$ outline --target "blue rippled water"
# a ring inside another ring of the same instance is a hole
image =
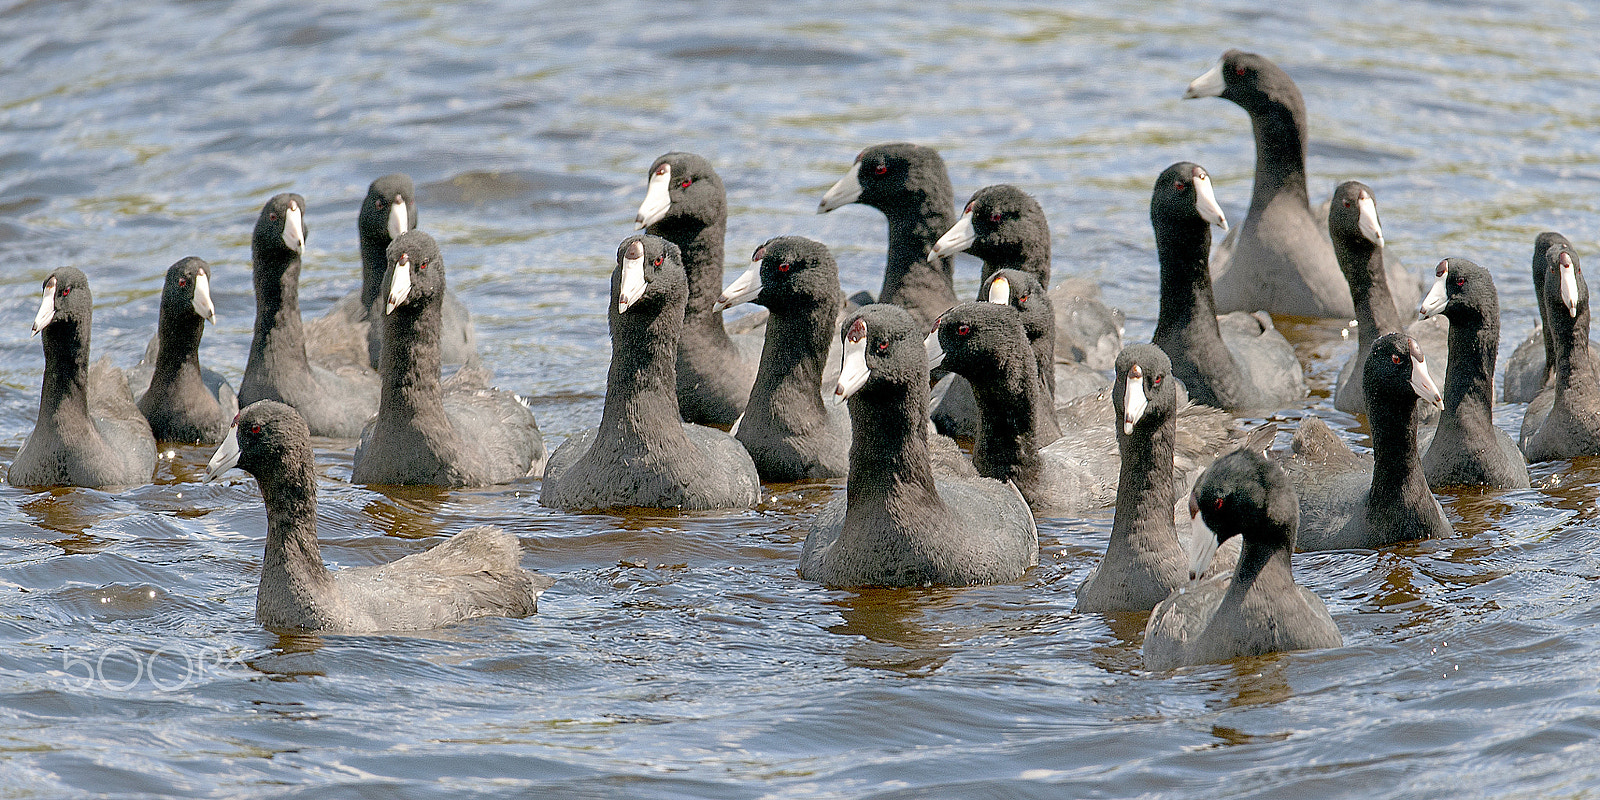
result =
[[[501,524],[523,538],[526,564],[558,579],[533,618],[480,620],[421,635],[293,637],[267,633],[252,621],[265,518],[252,480],[197,483],[208,451],[178,449],[153,485],[118,493],[0,489],[0,796],[838,798],[1591,796],[1600,791],[1598,463],[1541,464],[1531,492],[1442,498],[1459,535],[1375,552],[1320,553],[1297,558],[1297,577],[1326,600],[1345,636],[1345,647],[1152,674],[1138,660],[1143,617],[1076,613],[1071,594],[1103,550],[1111,515],[1041,521],[1041,564],[1014,584],[954,590],[838,592],[799,580],[794,570],[806,520],[835,487],[782,486],[755,512],[655,516],[568,516],[537,507],[538,482],[484,491],[380,493],[352,486],[345,442],[318,444],[324,557],[338,567],[392,560],[475,523]],[[153,329],[164,268],[187,254],[212,262],[219,324],[205,335],[203,361],[237,379],[251,336],[248,232],[263,201],[282,190],[307,196],[309,236],[301,306],[314,316],[359,283],[354,212],[372,177],[403,170],[417,178],[421,225],[439,238],[499,384],[529,396],[551,443],[598,420],[609,353],[603,300],[616,243],[630,232],[651,160],[670,149],[699,152],[714,161],[730,192],[729,254],[784,233],[815,237],[835,251],[847,291],[878,288],[884,241],[882,216],[859,205],[816,217],[816,201],[865,144],[908,139],[940,148],[961,199],[985,184],[1012,182],[1036,195],[1051,218],[1057,273],[1090,276],[1128,316],[1128,340],[1147,338],[1155,322],[1156,268],[1147,210],[1153,176],[1178,159],[1206,165],[1229,217],[1243,219],[1254,157],[1245,114],[1222,100],[1180,101],[1183,87],[1231,46],[1263,52],[1297,79],[1310,109],[1312,194],[1357,177],[1376,188],[1390,249],[1416,270],[1459,254],[1494,270],[1504,311],[1502,361],[1536,319],[1527,265],[1533,234],[1554,228],[1590,253],[1600,217],[1600,50],[1589,5],[1533,2],[1382,2],[1315,5],[1118,0],[1096,4],[740,3],[151,2],[21,2],[0,6],[0,399],[0,464],[7,464],[33,425],[42,357],[28,330],[44,275],[70,263],[94,281],[94,351],[133,364]],[[1315,388],[1306,405],[1362,445],[1357,420],[1332,411],[1328,385],[1354,345],[1326,325],[1290,326]],[[957,291],[976,290],[976,262],[962,257]],[[1514,431],[1522,409],[1506,405],[1497,418]]]

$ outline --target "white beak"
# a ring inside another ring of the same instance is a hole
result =
[[[1380,224],[1374,198],[1363,191],[1357,202],[1358,208],[1358,227],[1363,236],[1373,243],[1381,247],[1384,243]]]
[[[968,207],[954,226],[937,240],[929,255],[930,260],[936,257],[965,251],[976,241],[976,233],[972,223],[972,207]]]
[[[762,261],[758,259],[752,261],[748,269],[723,291],[713,307],[713,311],[718,311],[754,300],[760,293],[762,289],[760,270]]]
[[[825,194],[819,204],[818,213],[825,213],[858,200],[862,192],[862,188],[859,179],[860,160],[858,156],[857,161],[850,167],[846,174],[835,183]]]
[[[1419,318],[1425,319],[1441,313],[1447,304],[1447,295],[1446,284],[1449,272],[1442,261],[1436,273],[1437,277],[1427,294],[1418,307]]]
[[[303,211],[297,203],[291,202],[286,211],[286,216],[283,234],[283,240],[286,246],[295,252],[303,254],[305,246],[305,232],[303,216]]]
[[[644,257],[642,243],[636,241],[631,243],[624,256],[621,275],[621,284],[619,288],[618,313],[624,313],[641,298],[646,288],[644,273]]]
[[[1142,419],[1147,407],[1147,399],[1144,391],[1142,369],[1137,364],[1129,370],[1125,384],[1123,424],[1123,431],[1125,435],[1131,434],[1136,423]]]
[[[1578,293],[1575,268],[1569,254],[1563,252],[1559,257],[1559,286],[1563,304],[1568,308],[1570,316],[1575,318],[1577,314]]]
[[[670,194],[669,190],[672,178],[670,164],[662,164],[649,178],[646,195],[636,216],[636,230],[645,228],[664,218],[671,206]]]
[[[45,283],[41,305],[32,324],[32,335],[36,335],[45,327],[53,321],[55,310],[54,296],[57,285],[57,280],[53,276]]]
[[[392,204],[386,225],[387,231],[391,239],[397,238],[409,230],[408,206],[402,196],[396,195]]]
[[[237,465],[240,455],[240,451],[237,434],[237,420],[230,427],[228,435],[209,461],[203,481],[210,482]]]
[[[1224,214],[1220,206],[1217,202],[1208,175],[1202,173],[1194,176],[1195,200],[1197,211],[1204,220],[1227,231],[1229,227]]]
[[[412,283],[411,268],[411,260],[408,253],[401,253],[391,270],[391,276],[390,289],[387,295],[385,307],[385,314],[391,314],[395,308],[407,301]]]
[[[1009,281],[1003,276],[995,276],[990,284],[988,296],[988,302],[1003,305],[1009,305],[1011,292],[1010,291]]]
[[[1189,580],[1196,580],[1208,570],[1220,543],[1214,532],[1208,527],[1199,513],[1197,505],[1191,495],[1190,507],[1191,519],[1190,537],[1184,546],[1189,560]]]
[[[216,318],[213,302],[209,290],[209,278],[204,271],[196,273],[192,304],[195,312],[203,319],[215,324]]]
[[[1411,380],[1411,385],[1419,398],[1437,408],[1443,408],[1443,399],[1439,390],[1429,374],[1424,358],[1413,358],[1413,366]]]
[[[1223,75],[1223,63],[1220,58],[1217,63],[1208,71],[1191,81],[1183,95],[1184,99],[1221,96],[1226,87]]]
[[[858,319],[844,335],[842,341],[842,365],[835,393],[835,401],[842,401],[849,398],[866,383],[870,375],[865,359],[866,347],[866,327],[864,322]]]
[[[929,370],[935,369],[942,365],[945,353],[939,340],[939,331],[937,326],[928,335],[924,341]]]

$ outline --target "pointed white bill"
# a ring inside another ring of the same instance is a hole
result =
[[[1562,302],[1569,311],[1569,315],[1575,318],[1577,314],[1578,293],[1576,278],[1576,270],[1569,254],[1564,252],[1558,256],[1559,264],[1559,285]]]
[[[203,482],[210,482],[237,465],[240,455],[240,450],[238,439],[237,419],[231,426],[225,440],[218,448],[208,463]]]
[[[409,231],[409,213],[407,204],[401,195],[396,195],[391,206],[386,225],[387,231],[391,240]]]
[[[1136,423],[1142,419],[1147,408],[1147,399],[1144,391],[1142,370],[1138,365],[1134,365],[1129,371],[1125,384],[1123,424],[1123,431],[1125,435],[1131,434]]]
[[[1373,243],[1381,247],[1384,243],[1383,236],[1374,198],[1363,190],[1357,202],[1358,210],[1358,229],[1364,237]]]
[[[1436,271],[1437,277],[1427,294],[1418,306],[1419,317],[1425,319],[1441,313],[1447,304],[1447,288],[1448,270],[1445,262],[1441,262]]]
[[[670,164],[661,164],[649,178],[646,195],[636,215],[636,230],[645,228],[664,218],[671,206],[670,194],[669,190],[672,178]]]
[[[624,313],[641,298],[646,288],[644,273],[644,256],[642,242],[634,241],[630,245],[624,256],[621,275],[621,283],[619,288],[618,313]]]
[[[1185,549],[1189,564],[1189,580],[1196,580],[1208,570],[1220,545],[1219,539],[1204,521],[1192,496],[1190,503],[1191,523],[1190,537],[1185,543]]]
[[[970,204],[955,225],[938,239],[929,254],[929,259],[965,251],[975,242],[977,235],[972,223],[973,210]]]
[[[1208,175],[1197,170],[1197,174],[1193,176],[1196,208],[1201,217],[1208,222],[1227,232],[1229,227],[1223,211],[1217,201]]]
[[[939,331],[937,326],[925,338],[924,342],[928,365],[930,370],[935,369],[941,366],[945,356],[945,352],[939,339]]]
[[[866,326],[863,320],[857,319],[842,338],[842,365],[835,393],[835,401],[842,401],[849,398],[867,382],[870,372],[865,360],[867,343]]]
[[[859,179],[860,160],[859,156],[846,173],[828,190],[820,201],[817,213],[825,213],[840,207],[857,201],[863,192]]]
[[[1411,386],[1419,398],[1437,408],[1443,408],[1443,398],[1437,386],[1431,377],[1425,362],[1425,358],[1420,356],[1413,356],[1412,365]]]
[[[760,270],[762,262],[760,258],[752,261],[748,269],[722,292],[713,307],[713,311],[718,311],[754,300],[760,294],[762,287]]]
[[[1217,63],[1210,69],[1190,82],[1183,96],[1184,99],[1221,96],[1226,87],[1223,74],[1223,63],[1220,58]]]
[[[386,298],[385,312],[386,316],[407,300],[412,283],[412,273],[411,260],[408,253],[401,253],[391,270],[390,288]]]
[[[202,319],[215,324],[216,319],[215,311],[209,288],[209,279],[206,273],[202,271],[196,273],[192,303],[193,309]]]
[[[282,238],[285,246],[297,253],[303,253],[305,246],[305,229],[303,217],[303,212],[298,203],[291,201],[288,206],[285,213],[285,222]]]
[[[36,335],[45,327],[53,321],[55,310],[55,292],[57,284],[56,278],[52,277],[44,285],[42,303],[32,323],[32,335]]]
[[[1004,276],[997,275],[992,280],[989,287],[988,302],[1003,305],[1009,305],[1011,293],[1009,282]]]

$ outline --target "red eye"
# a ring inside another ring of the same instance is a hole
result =
[[[279,219],[278,215],[275,211],[269,214],[269,220],[274,222]]]
[[[1397,365],[1402,364],[1403,362],[1403,357],[1398,354],[1393,354],[1391,357],[1392,362]]]
[[[1242,76],[1246,74],[1246,69],[1242,66],[1236,66],[1234,71],[1237,76]]]
[[[878,175],[882,175],[886,174],[889,170],[888,166],[884,164],[878,164],[874,169],[874,174]]]
[[[262,430],[260,424],[256,424],[251,427],[250,432],[254,434],[260,434]]]
[[[787,262],[781,262],[777,268],[779,272],[785,273],[789,272],[791,268],[791,264]]]
[[[1158,386],[1162,383],[1163,376],[1158,374],[1152,377],[1152,386]]]
[[[966,336],[970,334],[970,325],[962,323],[956,327],[956,333],[961,336]]]
[[[999,223],[1002,219],[1002,214],[999,212],[995,212],[991,214],[990,221],[994,223]]]
[[[187,286],[188,282],[187,278],[180,277],[178,281],[178,287],[183,288]]]
[[[71,288],[70,286],[68,287],[63,287],[60,292],[61,296],[66,296],[70,294]]]
[[[1186,191],[1187,187],[1185,183],[1181,181],[1174,182],[1174,190],[1181,192]]]
[[[1214,504],[1214,510],[1219,511],[1222,509],[1224,502],[1225,498],[1218,498]]]
[[[663,164],[657,167],[654,174],[659,175],[665,175],[671,166],[667,164]]]
[[[418,267],[419,271],[424,271],[429,267],[429,262],[425,261],[420,262]]]
[[[380,198],[375,200],[374,204],[375,208],[382,209],[384,206],[384,199]]]
[[[1024,294],[1017,297],[1017,302],[1019,305],[1024,304],[1028,301],[1029,295]]]
[[[1344,208],[1349,208],[1351,205],[1350,200],[1346,199],[1341,201]]]
[[[1465,281],[1465,277],[1459,277],[1459,276],[1455,279],[1455,283],[1457,287],[1464,286]]]
[[[692,179],[686,178],[679,183],[680,188],[688,188],[692,183]]]
[[[889,348],[889,342],[881,342],[876,345],[876,349],[879,354],[886,353]]]
[[[664,256],[657,256],[652,262],[654,266],[661,266],[664,261]]]

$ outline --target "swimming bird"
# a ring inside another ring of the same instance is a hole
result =
[[[449,383],[441,384],[440,332],[446,288],[445,263],[436,241],[426,232],[413,230],[398,236],[387,248],[389,282],[381,324],[384,344],[379,371],[383,380],[379,411],[366,428],[354,455],[351,481],[358,484],[425,485],[453,487],[494,485],[540,475],[547,455],[533,412],[512,393],[489,388],[487,370],[477,363],[464,367]]]
[[[636,227],[678,245],[688,281],[688,296],[676,359],[678,402],[683,421],[707,425],[730,426],[743,412],[756,374],[760,348],[760,335],[731,337],[725,329],[722,308],[715,304],[722,291],[727,213],[725,185],[709,161],[692,153],[670,152],[657,158],[650,169],[646,195],[636,217]]]
[[[381,358],[383,301],[379,298],[387,270],[385,251],[394,238],[418,227],[418,210],[413,179],[402,172],[379,177],[372,182],[357,214],[357,231],[363,269],[361,289],[336,302],[322,317],[304,324],[309,358],[325,363],[365,364],[377,370]],[[443,364],[466,364],[477,358],[477,338],[470,312],[452,291],[444,299],[440,328],[440,353]]]
[[[554,581],[520,566],[520,542],[501,528],[480,525],[466,529],[433,548],[386,564],[329,571],[321,560],[316,517],[317,481],[308,428],[294,408],[272,401],[260,401],[244,408],[209,463],[204,480],[211,481],[236,466],[256,477],[266,509],[267,537],[257,597],[256,620],[270,630],[327,633],[359,633],[430,629],[481,616],[525,616],[535,612],[538,598]]]
[[[1293,480],[1299,498],[1300,524],[1297,545],[1301,550],[1315,550],[1381,547],[1400,542],[1449,536],[1453,530],[1427,483],[1418,451],[1415,406],[1419,401],[1441,406],[1443,401],[1426,368],[1424,355],[1413,339],[1400,332],[1378,338],[1364,366],[1364,388],[1372,439],[1372,456],[1355,455],[1318,417],[1304,418],[1293,441],[1295,453],[1282,464]]]
[[[1436,281],[1418,309],[1423,320],[1440,315],[1449,320],[1449,366],[1443,390],[1444,404],[1436,431],[1421,460],[1430,487],[1459,486],[1480,486],[1497,489],[1519,489],[1531,487],[1526,460],[1510,436],[1492,422],[1493,382],[1500,331],[1497,292],[1490,272],[1465,258],[1447,258],[1436,267]]]
[[[1198,482],[1192,502],[1212,536],[1195,540],[1207,546],[1197,548],[1190,570],[1202,572],[1219,542],[1237,536],[1244,542],[1233,574],[1221,575],[1194,584],[1168,597],[1155,607],[1146,625],[1142,654],[1146,669],[1162,670],[1277,652],[1341,647],[1343,638],[1320,597],[1295,583],[1291,558],[1296,545],[1298,514],[1296,495],[1285,472],[1257,451],[1241,450],[1220,457]]]
[[[1270,317],[1261,313],[1233,312],[1217,318],[1209,269],[1210,225],[1227,229],[1227,222],[1215,198],[1208,173],[1199,165],[1182,161],[1167,168],[1155,181],[1150,209],[1160,267],[1160,308],[1153,340],[1171,358],[1173,374],[1183,381],[1192,401],[1234,411],[1273,411],[1298,401],[1307,394],[1302,370],[1290,343],[1274,328]]]
[[[1357,347],[1338,375],[1334,396],[1334,408],[1353,414],[1366,413],[1362,391],[1362,369],[1372,344],[1379,336],[1404,330],[1430,355],[1429,370],[1436,384],[1441,383],[1448,370],[1448,322],[1441,317],[1426,317],[1403,327],[1390,288],[1384,264],[1383,234],[1373,190],[1359,181],[1345,181],[1335,190],[1327,218],[1328,230],[1340,268],[1346,279],[1355,307]],[[1433,407],[1424,405],[1425,419],[1434,417]]]
[[[928,455],[927,399],[928,367],[921,327],[905,308],[873,303],[848,316],[842,326],[844,363],[836,393],[849,402],[853,435],[846,488],[814,517],[801,551],[800,577],[833,586],[908,586],[984,584],[1015,580],[1038,561],[1037,530],[1027,504],[1015,486],[986,478],[935,477]]]
[[[721,430],[681,422],[677,405],[676,352],[688,290],[678,246],[654,235],[635,235],[623,240],[617,251],[607,312],[613,345],[603,415],[599,426],[569,438],[553,453],[547,466],[539,502],[543,505],[570,511],[633,507],[680,508],[686,510],[752,507],[760,501],[760,480],[755,465],[742,444]]]
[[[61,267],[52,272],[43,283],[43,297],[31,330],[41,336],[45,360],[36,425],[22,445],[8,471],[7,482],[14,486],[79,486],[97,488],[136,486],[150,483],[156,464],[156,445],[148,422],[133,402],[124,374],[103,357],[91,367],[89,362],[93,304],[87,276],[75,267]]]
[[[285,193],[270,198],[260,212],[252,238],[252,263],[257,309],[250,354],[237,400],[243,406],[264,398],[292,405],[305,420],[312,435],[346,438],[358,438],[366,421],[377,411],[379,390],[377,375],[364,364],[330,367],[312,363],[308,357],[298,299],[298,285],[307,232],[304,219],[305,201],[299,194]]]
[[[1236,103],[1250,115],[1256,146],[1255,178],[1250,208],[1243,224],[1219,247],[1213,263],[1217,308],[1220,312],[1255,311],[1309,317],[1351,318],[1355,310],[1325,230],[1310,208],[1306,174],[1307,114],[1302,94],[1287,73],[1265,57],[1233,49],[1225,52],[1215,66],[1189,83],[1183,98],[1220,97]],[[1390,286],[1398,306],[1409,311],[1420,298],[1420,282],[1400,268],[1397,261],[1388,265]]]
[[[1565,242],[1556,242],[1546,252],[1546,270],[1542,288],[1548,315],[1547,322],[1555,354],[1554,381],[1530,405],[1525,415],[1520,445],[1529,463],[1600,454],[1600,383],[1589,348],[1590,313],[1587,288],[1577,254]]]
[[[167,271],[162,292],[154,359],[146,359],[128,370],[128,382],[140,411],[144,414],[157,441],[212,445],[220,443],[239,407],[235,393],[223,377],[200,366],[199,347],[207,321],[215,324],[216,318],[210,291],[210,266],[199,257],[186,257],[171,265]]]

